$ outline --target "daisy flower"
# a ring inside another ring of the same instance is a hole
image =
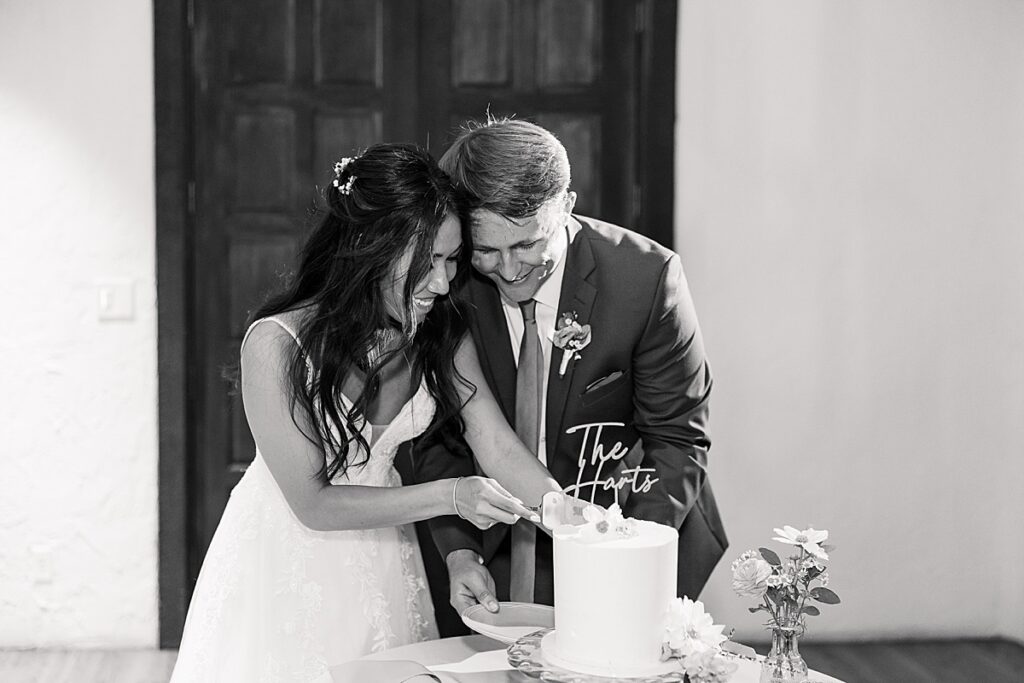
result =
[[[772,540],[801,547],[810,554],[823,560],[828,560],[827,554],[820,544],[828,538],[828,530],[816,530],[810,527],[802,531],[787,525],[780,529],[775,527],[774,532],[779,535]]]

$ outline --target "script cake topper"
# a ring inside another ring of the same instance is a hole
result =
[[[565,434],[573,434],[583,429],[583,434],[578,461],[578,473],[575,484],[564,489],[564,493],[571,493],[578,499],[583,488],[591,487],[592,491],[589,502],[593,504],[598,488],[602,490],[614,490],[617,504],[619,491],[629,485],[631,493],[648,493],[659,478],[651,476],[656,472],[655,468],[646,468],[639,465],[622,469],[617,477],[613,475],[603,477],[602,471],[608,462],[618,463],[630,452],[619,440],[606,452],[601,440],[604,427],[621,427],[625,424],[621,422],[596,422],[572,426],[566,430]],[[585,470],[588,466],[597,468],[593,480],[582,482]]]

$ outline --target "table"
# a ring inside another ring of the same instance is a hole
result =
[[[422,667],[459,662],[480,653],[495,653],[494,662],[501,660],[496,651],[504,652],[506,648],[504,644],[482,635],[472,635],[424,642],[391,649],[382,653],[361,658],[332,668],[331,673],[334,683],[399,683],[406,680],[417,683],[427,683],[431,680],[425,676],[409,678],[418,672],[426,673]],[[540,680],[514,670],[506,663],[503,670],[476,671],[471,673],[437,672],[433,674],[443,683],[536,683]],[[737,660],[740,666],[729,683],[757,683],[760,671],[758,664],[747,660]],[[843,683],[837,679],[817,672],[811,672],[810,680],[814,683]]]

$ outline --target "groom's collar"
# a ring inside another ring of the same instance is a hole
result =
[[[533,298],[539,303],[553,309],[557,309],[567,262],[575,239],[583,227],[571,216],[570,221],[565,228],[567,239],[566,247],[553,272],[541,285]]]
[[[586,280],[594,269],[596,265],[590,241],[593,233],[593,229],[585,218],[581,218],[574,215],[570,219],[570,226],[573,230],[573,237],[572,242],[569,246],[563,259],[566,263],[567,275],[570,279]]]

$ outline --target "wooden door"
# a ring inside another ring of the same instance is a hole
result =
[[[329,184],[333,162],[379,140],[407,140],[414,132],[416,74],[414,44],[416,3],[375,0],[201,0],[195,5],[196,75],[194,335],[197,361],[194,551],[189,558],[196,573],[231,490],[254,455],[254,445],[237,395],[223,377],[236,363],[247,316],[290,268],[308,227],[308,211],[317,199],[317,188]]]
[[[637,118],[638,11],[642,4],[612,0],[452,0],[444,12],[430,12],[423,17],[421,86],[431,94],[421,102],[421,116],[431,132],[431,151],[442,152],[451,135],[445,135],[468,119],[482,119],[485,112],[531,120],[552,131],[565,144],[572,169],[572,187],[578,194],[577,212],[624,225],[636,226],[639,212],[633,204]]]
[[[157,12],[158,208],[161,315],[161,392],[178,400],[161,402],[161,643],[176,645],[191,589],[230,492],[252,458],[255,450],[237,393],[225,378],[236,366],[245,319],[286,274],[309,227],[308,214],[319,189],[330,183],[333,162],[377,141],[414,141],[440,155],[463,120],[480,119],[488,112],[533,120],[555,132],[568,148],[580,212],[629,226],[671,244],[671,192],[653,192],[661,182],[671,189],[675,10],[674,0],[171,0]],[[187,188],[185,209],[175,205],[171,184],[180,179]],[[177,5],[183,25],[167,27]],[[657,45],[668,43],[670,52],[658,58]],[[668,139],[652,140],[658,126]],[[184,493],[184,504],[169,502]]]

